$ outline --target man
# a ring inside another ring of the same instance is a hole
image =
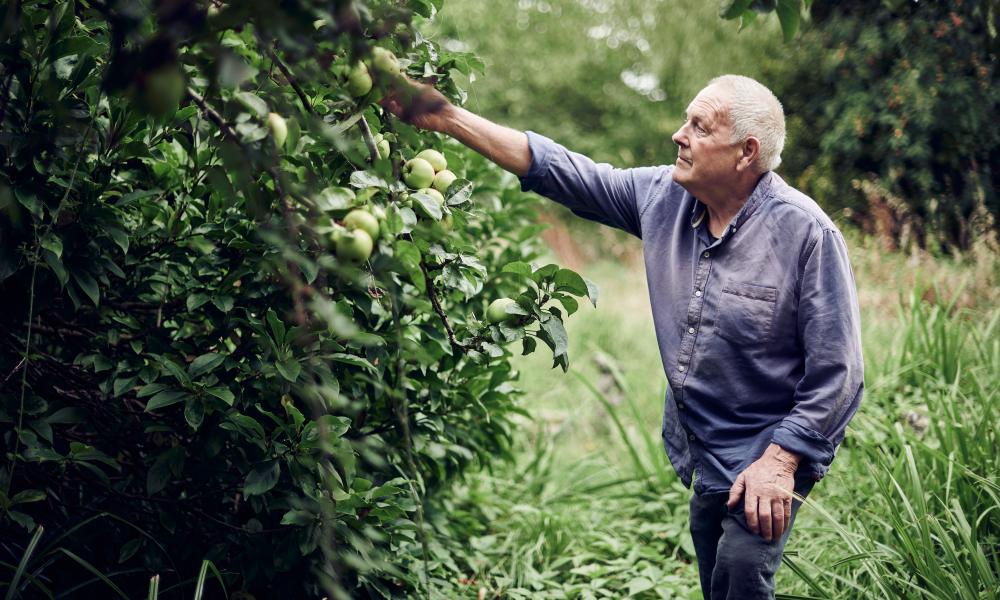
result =
[[[804,497],[827,470],[862,397],[863,377],[858,301],[844,239],[834,224],[815,202],[791,187],[775,174],[784,141],[784,114],[780,103],[766,87],[747,77],[727,75],[712,80],[687,107],[685,122],[672,138],[679,151],[675,165],[621,169],[597,163],[533,132],[522,133],[491,122],[452,104],[427,86],[417,87],[387,97],[382,104],[416,126],[448,134],[520,177],[522,190],[534,191],[569,207],[575,214],[625,230],[642,239],[650,298],[663,366],[669,382],[661,432],[667,454],[685,485],[694,481],[690,522],[704,596],[713,599],[774,598],[774,577],[800,501],[792,493]]]

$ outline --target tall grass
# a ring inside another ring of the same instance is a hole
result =
[[[856,450],[849,465],[850,475],[863,474],[851,488],[858,502],[855,508],[816,500],[806,501],[836,530],[844,556],[836,560],[814,543],[812,565],[802,569],[803,580],[824,581],[822,598],[861,597],[982,599],[1000,597],[1000,409],[1000,358],[999,309],[975,310],[956,309],[954,301],[962,289],[954,290],[949,300],[940,290],[916,289],[902,302],[896,335],[887,341],[885,358],[869,375],[877,382],[866,401],[873,406],[858,417]]]
[[[866,364],[866,397],[827,478],[814,489],[798,517],[778,579],[779,598],[840,598],[994,599],[1000,590],[1000,310],[996,306],[997,257],[953,261],[880,254],[868,247],[854,254],[862,302]],[[663,383],[641,271],[628,272],[615,265],[594,264],[584,271],[602,286],[602,307],[569,323],[574,377],[553,386],[545,365],[522,361],[526,411],[536,417],[522,424],[517,462],[469,478],[432,512],[439,558],[436,567],[442,597],[543,598],[700,598],[687,525],[687,490],[678,482],[660,447],[659,428]]]
[[[37,526],[31,538],[21,553],[17,566],[0,562],[0,566],[14,573],[9,581],[0,580],[0,590],[4,590],[4,600],[13,600],[21,598],[118,598],[129,600],[129,596],[113,580],[118,577],[143,572],[142,568],[125,569],[114,572],[102,572],[85,559],[61,544],[69,539],[74,530],[105,519],[110,519],[131,527],[155,544],[159,545],[154,538],[137,526],[114,515],[106,513],[99,513],[69,529],[51,537],[42,544],[45,530],[42,525]],[[157,600],[161,598],[188,597],[188,589],[195,600],[201,600],[205,595],[209,572],[213,575],[222,593],[211,597],[229,598],[223,573],[210,560],[203,560],[197,576],[184,580],[161,590],[159,573],[150,578],[146,600]],[[68,561],[90,573],[92,577],[67,588],[60,586],[60,572],[64,567],[61,561]],[[166,550],[161,547],[167,557]]]

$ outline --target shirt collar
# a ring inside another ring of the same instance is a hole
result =
[[[738,212],[723,235],[724,238],[733,233],[743,225],[770,195],[775,181],[779,177],[772,171],[768,171],[759,180],[750,196]],[[707,217],[707,208],[700,200],[696,199],[691,213],[690,224],[692,228],[699,228]]]

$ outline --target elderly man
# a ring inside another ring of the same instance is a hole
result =
[[[858,302],[845,242],[837,227],[815,202],[787,184],[773,171],[779,163],[785,133],[783,108],[768,88],[747,77],[728,75],[713,79],[688,106],[685,121],[672,138],[679,152],[675,165],[622,169],[595,162],[533,132],[522,133],[493,123],[448,102],[430,87],[415,87],[388,96],[383,106],[417,126],[448,134],[520,177],[522,190],[536,192],[567,206],[577,215],[624,230],[642,239],[649,291],[662,363],[669,382],[664,407],[662,434],[665,450],[684,484],[693,486],[690,523],[705,598],[752,599],[774,597],[774,577],[800,501],[826,472],[862,397],[863,377]]]

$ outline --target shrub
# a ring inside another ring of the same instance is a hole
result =
[[[25,562],[19,589],[67,591],[114,584],[130,597],[144,594],[151,573],[160,573],[164,596],[210,559],[228,585],[262,596],[395,596],[420,586],[419,574],[394,568],[393,551],[401,543],[422,539],[421,502],[475,463],[485,463],[507,452],[514,391],[508,344],[520,340],[524,354],[546,342],[558,366],[568,366],[563,319],[596,290],[573,271],[529,263],[539,252],[534,204],[512,188],[513,180],[478,156],[391,118],[374,103],[390,83],[380,76],[369,93],[355,81],[348,93],[347,75],[377,47],[396,52],[407,75],[434,83],[455,101],[463,95],[451,79],[452,70],[468,73],[478,62],[472,55],[444,51],[418,33],[440,2],[413,0],[404,8],[393,2],[288,2],[124,4],[26,1],[10,5],[4,23],[0,153],[0,441],[5,459],[0,474],[2,569]],[[441,150],[460,179],[450,186],[444,207],[425,194],[408,193],[399,176],[403,161],[427,146]],[[332,252],[348,211],[361,207],[381,217],[371,259]],[[484,308],[500,296],[516,298],[515,317],[496,326],[485,323]],[[37,523],[49,532],[27,549]],[[382,139],[390,143],[389,157],[378,157]]]

